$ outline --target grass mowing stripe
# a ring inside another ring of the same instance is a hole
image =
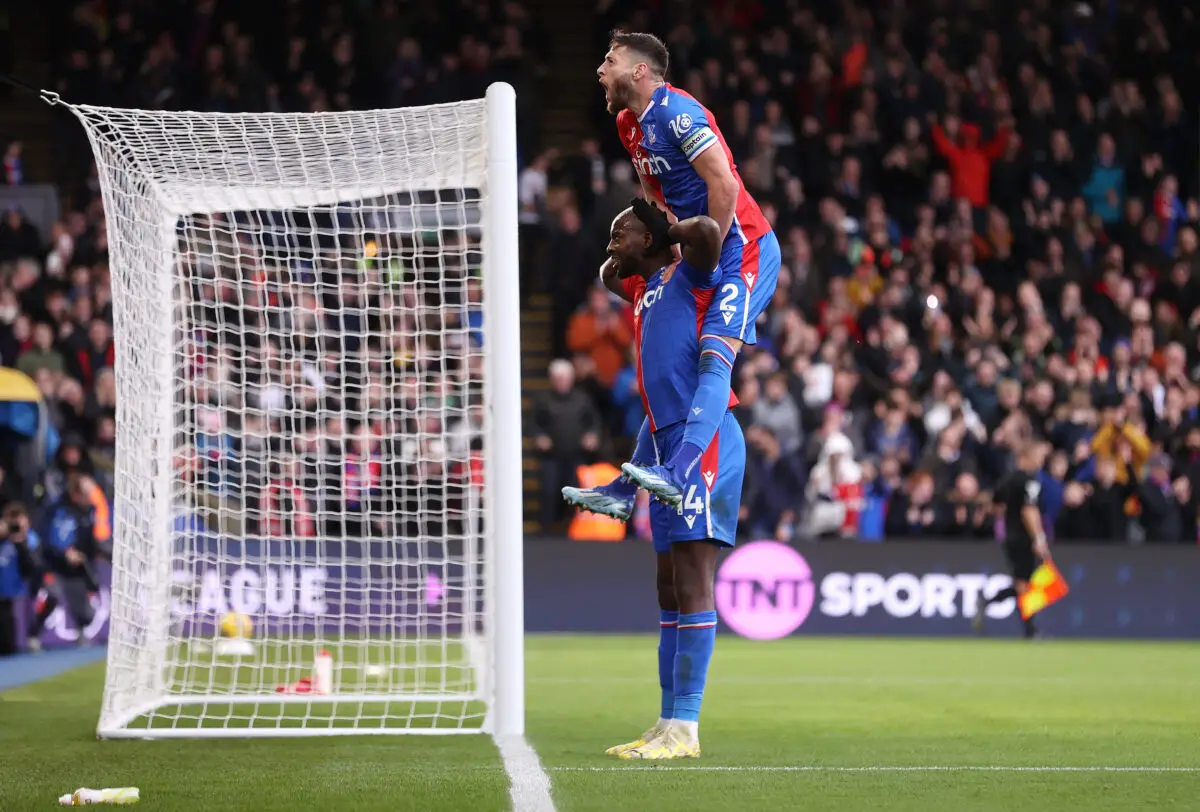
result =
[[[504,766],[510,780],[510,794],[513,812],[555,812],[550,789],[550,778],[541,765],[536,752],[524,738],[519,736],[507,736],[495,738],[503,760]]]

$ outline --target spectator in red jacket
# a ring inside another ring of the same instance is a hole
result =
[[[991,163],[1003,156],[1010,135],[1007,127],[1000,127],[989,142],[980,145],[980,128],[972,124],[960,124],[957,116],[950,115],[945,117],[945,128],[934,121],[930,130],[937,151],[949,162],[953,192],[955,198],[966,198],[975,209],[986,207],[988,203]]]

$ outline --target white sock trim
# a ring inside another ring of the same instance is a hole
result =
[[[698,721],[682,720],[676,719],[671,722],[674,725],[686,734],[690,738],[694,738],[698,737]]]

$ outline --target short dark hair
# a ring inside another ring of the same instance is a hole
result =
[[[658,76],[665,76],[669,66],[669,52],[663,41],[653,34],[637,32],[626,32],[616,29],[611,32],[609,48],[625,47],[638,54]]]

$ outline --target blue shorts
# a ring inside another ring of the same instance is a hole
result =
[[[751,345],[757,343],[756,321],[774,297],[781,263],[781,249],[773,230],[752,242],[742,243],[736,236],[724,242],[719,266],[719,278],[712,303],[706,316],[701,334],[737,339]]]
[[[654,549],[659,553],[669,552],[671,543],[712,539],[726,546],[733,546],[735,542],[746,458],[745,442],[740,426],[732,413],[727,411],[712,442],[693,469],[684,486],[684,499],[680,508],[671,508],[656,499],[650,503],[650,516]],[[660,461],[669,459],[683,440],[686,422],[678,422],[654,433],[653,440],[657,457]]]

